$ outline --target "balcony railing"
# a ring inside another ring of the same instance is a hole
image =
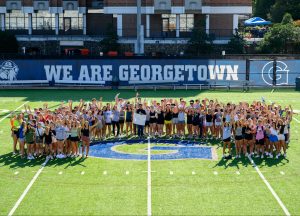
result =
[[[146,28],[144,31],[144,35],[145,39],[153,39],[151,40],[159,39],[157,40],[164,39],[187,39],[191,38],[192,34],[192,29],[186,28],[179,28],[179,37],[177,37],[178,32],[174,29],[165,30],[152,28],[148,30]],[[227,40],[233,37],[234,29],[209,29],[208,31],[210,36],[217,40]],[[241,28],[239,32],[244,39],[259,38],[263,38],[268,29],[260,30],[255,29]],[[120,39],[136,39],[136,28],[127,28],[125,29],[115,29],[119,31],[117,32],[122,32]],[[59,31],[59,35],[66,35],[73,36],[71,35],[78,36],[83,35],[83,29],[71,28],[67,30],[60,28]],[[45,29],[32,29],[32,35],[55,35],[55,28]],[[99,33],[99,32],[95,33],[91,30],[87,29],[87,34],[83,37],[109,37],[108,33],[104,31]],[[18,35],[28,35],[28,29],[12,29],[5,30],[11,34]]]

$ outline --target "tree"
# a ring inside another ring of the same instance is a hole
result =
[[[0,31],[0,53],[17,53],[18,51],[18,46],[19,48],[18,42],[15,36],[10,34],[9,33]]]
[[[295,20],[300,19],[300,0],[276,0],[275,4],[271,6],[270,15],[272,21],[276,23],[279,23],[282,19],[285,13],[290,13]]]
[[[100,47],[103,52],[106,53],[110,51],[116,51],[118,52],[120,48],[120,44],[118,42],[118,36],[116,31],[113,26],[114,25],[109,24],[107,27],[107,37],[101,40],[100,43]]]
[[[200,56],[198,55],[205,54],[210,54],[213,50],[213,44],[214,36],[212,35],[207,34],[205,30],[205,21],[199,21],[201,22],[196,25],[197,27],[198,28],[194,28],[192,31],[191,37],[189,41],[188,41],[186,53],[189,55]]]
[[[274,5],[275,1],[276,0],[256,0],[254,4],[253,3],[254,9],[254,16],[256,16],[260,17],[264,19],[268,19],[268,15],[270,12],[271,6]]]
[[[299,45],[300,39],[300,28],[294,25],[293,20],[292,20],[290,15],[286,14],[282,20],[282,22],[274,25],[265,35],[263,41],[260,43],[259,50],[264,53],[288,53],[288,47],[292,45]]]
[[[233,54],[244,54],[245,52],[246,41],[244,40],[243,36],[241,36],[237,30],[233,36],[230,40],[227,45],[228,53]]]
[[[291,14],[287,13],[286,13],[283,18],[281,22],[281,24],[292,24],[293,23],[293,19]]]

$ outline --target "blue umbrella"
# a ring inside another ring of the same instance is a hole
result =
[[[244,22],[245,26],[254,26],[265,25],[269,25],[272,23],[269,21],[267,21],[259,17],[255,17],[251,18],[247,20]]]

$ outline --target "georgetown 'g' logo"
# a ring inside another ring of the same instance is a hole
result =
[[[289,72],[288,67],[285,63],[281,61],[277,61],[276,68],[276,85],[288,85],[288,74]],[[262,70],[262,78],[266,84],[271,85],[273,85],[273,61],[271,61],[264,65],[264,66]]]
[[[0,80],[11,81],[16,80],[17,75],[19,70],[18,66],[13,62],[9,60],[3,62],[0,67]]]

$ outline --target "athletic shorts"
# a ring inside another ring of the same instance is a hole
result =
[[[157,123],[157,119],[155,118],[150,118],[149,123],[152,124]]]
[[[107,123],[106,121],[105,125],[111,125],[113,123]]]
[[[85,142],[90,142],[90,138],[86,136],[82,136],[82,141]]]
[[[222,124],[222,122],[215,122],[215,126],[221,126]]]
[[[249,141],[253,139],[252,133],[251,135],[247,134],[245,135],[245,139]]]
[[[237,140],[238,141],[243,139],[243,136],[235,136],[235,140]]]
[[[206,124],[204,124],[208,127],[209,127],[213,126],[213,122],[206,122]]]
[[[119,122],[120,124],[124,124],[124,120],[119,120]]]
[[[275,135],[270,135],[269,140],[272,142],[277,142],[278,141],[278,137]]]
[[[69,139],[73,142],[75,142],[80,141],[79,137],[72,137]]]
[[[19,137],[19,131],[18,130],[14,130],[13,133],[18,139]]]
[[[256,140],[256,145],[264,145],[264,139],[259,139],[261,140]]]
[[[172,121],[173,124],[178,124],[179,120],[178,122],[178,118],[173,118]]]
[[[223,142],[230,142],[231,140],[231,138],[229,137],[225,139],[223,139]]]
[[[19,138],[20,143],[21,142],[24,142],[25,140],[24,136],[23,138]]]
[[[185,124],[185,121],[183,120],[178,120],[178,124]]]
[[[150,124],[149,120],[148,122],[147,120],[145,123],[145,126],[149,126]]]
[[[27,142],[28,145],[30,145],[34,144],[34,141],[30,142]]]
[[[283,134],[279,134],[281,135],[278,135],[278,140],[281,141],[285,141],[285,136]]]
[[[164,123],[167,124],[171,124],[172,122],[172,120],[165,120]]]

